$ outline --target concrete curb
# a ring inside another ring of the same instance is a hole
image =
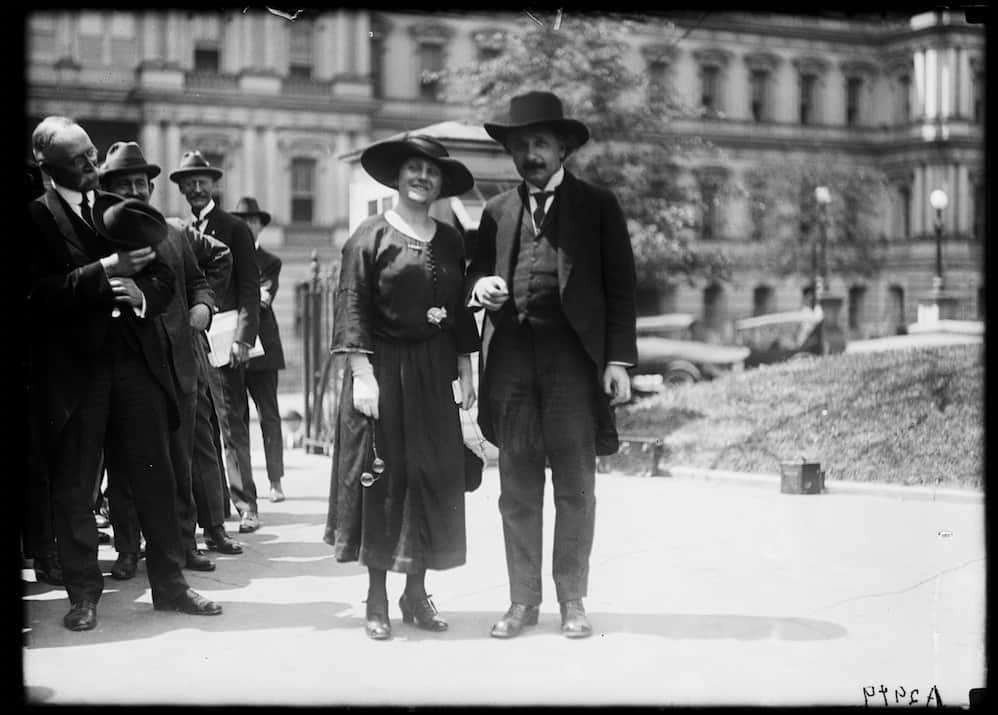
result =
[[[903,499],[973,503],[984,503],[984,492],[979,490],[897,485],[837,480],[825,480],[825,494],[853,494]],[[682,466],[668,466],[662,476],[702,481],[735,484],[746,486],[767,487],[779,493],[781,477],[776,474],[742,472]],[[610,473],[622,476],[636,476],[634,475],[615,471]]]

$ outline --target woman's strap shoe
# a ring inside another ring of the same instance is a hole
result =
[[[437,615],[438,611],[428,595],[418,598],[411,599],[404,592],[399,601],[399,606],[403,616],[403,622],[407,624],[415,623],[420,629],[437,632],[448,630],[448,623]]]
[[[365,632],[369,638],[376,640],[387,640],[391,638],[391,625],[387,614],[388,610],[387,598],[382,601],[377,603],[373,603],[368,599],[366,610]]]
[[[539,611],[538,607],[513,602],[505,615],[493,625],[490,635],[497,638],[512,638],[520,634],[524,626],[537,625]]]

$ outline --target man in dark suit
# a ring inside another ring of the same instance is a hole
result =
[[[565,637],[587,637],[592,631],[582,600],[587,594],[589,560],[594,532],[596,456],[618,449],[611,406],[631,399],[627,367],[636,363],[635,269],[627,227],[618,202],[610,191],[580,180],[562,168],[566,157],[589,139],[589,131],[580,121],[564,118],[561,101],[549,92],[530,92],[513,98],[504,119],[484,125],[487,132],[505,147],[525,183],[490,200],[484,209],[468,274],[470,305],[487,309],[483,325],[479,422],[486,437],[499,447],[500,499],[512,606],[490,631],[495,638],[516,637],[524,626],[536,624],[541,597],[542,515],[546,463],[551,467],[556,515],[552,569]]]
[[[211,166],[198,150],[183,154],[179,168],[170,174],[170,179],[175,182],[190,204],[193,216],[189,226],[196,233],[203,233],[224,243],[231,251],[233,267],[228,289],[217,297],[219,311],[237,311],[237,325],[235,337],[231,345],[227,364],[219,368],[224,404],[215,404],[225,451],[230,493],[232,500],[240,514],[240,533],[254,532],[260,525],[257,503],[257,494],[251,467],[249,436],[249,414],[245,373],[250,349],[257,340],[259,325],[259,270],[256,263],[253,235],[246,223],[219,208],[213,198],[216,182],[222,175],[221,170]]]
[[[208,533],[221,532],[217,538],[231,541],[224,533],[223,501],[227,498],[217,472],[206,479],[202,472],[198,472],[196,481],[192,473],[192,461],[195,439],[198,392],[198,366],[196,350],[203,349],[201,335],[208,327],[215,308],[215,295],[199,265],[189,238],[181,228],[168,224],[167,237],[157,246],[157,254],[172,270],[177,281],[177,289],[163,314],[157,318],[158,333],[168,361],[178,400],[181,426],[170,434],[171,457],[177,482],[177,509],[187,568],[202,571],[213,571],[216,565],[198,550],[195,532],[198,518]],[[108,149],[105,160],[99,171],[102,188],[116,194],[148,203],[154,189],[153,179],[162,171],[159,166],[147,163],[138,144],[134,142],[116,142]],[[128,579],[135,575],[137,565],[140,527],[132,495],[120,489],[108,491],[118,556],[110,575],[118,579]],[[200,252],[214,254],[210,259],[213,270],[231,270],[231,259],[228,249],[216,240],[213,247],[205,248]],[[199,241],[206,243],[211,239],[202,236]]]
[[[280,258],[260,246],[260,231],[271,222],[270,213],[261,210],[255,197],[243,197],[231,213],[245,221],[252,231],[255,242],[257,263],[260,273],[260,322],[259,333],[264,354],[251,359],[247,365],[245,378],[249,393],[256,405],[263,441],[268,479],[270,484],[270,501],[279,503],[285,499],[281,481],[284,475],[283,452],[283,440],[277,392],[278,388],[278,371],[285,368],[283,350],[273,305],[279,286],[279,277],[282,265]]]
[[[172,273],[150,247],[119,249],[113,241],[142,238],[149,245],[165,237],[165,220],[151,207],[120,206],[125,199],[98,191],[97,152],[86,132],[70,118],[51,116],[42,120],[32,134],[33,155],[54,186],[29,205],[32,285],[29,293],[33,400],[52,483],[53,521],[65,585],[72,607],[63,620],[69,630],[90,630],[97,624],[96,607],[104,586],[97,558],[97,530],[92,511],[92,492],[103,452],[110,482],[127,481],[135,498],[147,542],[148,575],[155,609],[202,615],[221,614],[221,607],[190,589],[181,571],[184,561],[177,520],[168,434],[179,425],[176,395],[154,322],[172,297],[175,281]]]

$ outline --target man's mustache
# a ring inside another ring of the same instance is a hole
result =
[[[544,162],[536,161],[525,161],[524,164],[524,168],[528,170],[538,169],[542,169],[546,166]]]

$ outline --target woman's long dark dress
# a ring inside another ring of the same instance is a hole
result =
[[[457,378],[457,354],[477,352],[479,343],[475,322],[463,301],[464,249],[462,236],[452,227],[438,222],[433,240],[426,244],[399,232],[380,214],[363,222],[343,247],[339,286],[335,306],[333,351],[368,351],[379,388],[379,416],[375,430],[376,448],[386,465],[385,473],[370,488],[360,486],[360,473],[370,469],[372,457],[369,420],[353,408],[353,379],[349,367],[345,370],[335,429],[329,505],[324,540],[334,547],[337,561],[355,561],[370,567],[408,573],[463,565],[466,554],[462,431],[451,383]],[[435,306],[445,307],[449,318],[439,327],[428,322],[427,310]]]

